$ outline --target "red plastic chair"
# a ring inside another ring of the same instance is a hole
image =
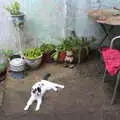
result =
[[[108,72],[111,76],[116,75],[117,75],[117,77],[114,89],[113,94],[111,101],[111,104],[114,104],[115,103],[116,95],[118,87],[120,80],[120,50],[115,49],[115,48],[113,49],[115,41],[118,40],[120,40],[120,36],[116,36],[118,37],[114,37],[111,41],[110,48],[103,48],[102,51],[102,55],[105,65],[105,70],[103,78],[103,82],[105,82],[105,78]]]

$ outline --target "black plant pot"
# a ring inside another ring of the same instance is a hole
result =
[[[1,81],[5,80],[7,71],[7,69],[9,62],[7,58],[8,57],[3,56],[5,55],[0,54],[0,81]]]
[[[56,50],[52,50],[52,51],[45,52],[43,55],[42,63],[52,63],[53,62],[53,58],[51,56],[55,51],[56,53]]]
[[[2,72],[0,72],[0,82],[6,79],[7,70],[6,69]]]

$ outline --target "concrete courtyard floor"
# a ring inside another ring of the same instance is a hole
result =
[[[120,118],[120,103],[118,100],[116,105],[110,105],[110,102],[112,94],[112,86],[107,83],[103,84],[102,80],[103,74],[104,69],[102,67],[98,59],[95,58],[79,65],[76,67],[72,69],[66,68],[64,68],[62,64],[48,64],[44,65],[39,69],[35,71],[29,71],[27,74],[26,78],[21,80],[12,79],[9,73],[8,74],[7,80],[5,82],[5,89],[3,98],[3,102],[2,106],[0,110],[0,120],[119,120]],[[26,112],[23,110],[26,103],[30,95],[30,91],[31,87],[35,82],[40,80],[46,72],[49,72],[53,75],[48,80],[53,81],[65,85],[65,89],[56,93],[54,92],[48,92],[46,95],[40,110],[39,112],[34,112],[34,110],[36,103],[35,104],[31,106],[30,110]]]

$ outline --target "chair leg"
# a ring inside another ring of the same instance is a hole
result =
[[[105,82],[105,80],[107,71],[106,68],[103,76],[103,82]]]
[[[119,85],[120,79],[120,71],[117,76],[117,81],[116,79],[115,87],[113,92],[112,101],[111,99],[111,104],[114,104],[115,102],[116,97],[117,89]]]

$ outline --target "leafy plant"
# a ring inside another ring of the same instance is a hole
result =
[[[35,59],[43,55],[43,51],[39,48],[30,48],[24,51],[24,56],[27,58],[31,59]]]
[[[0,50],[0,54],[2,54],[6,56],[7,58],[11,58],[13,54],[13,50]]]
[[[87,40],[89,39],[87,37],[83,37],[82,35],[82,37],[78,37],[74,31],[72,31],[69,37],[67,38],[69,38],[69,42],[71,45],[72,49],[73,49],[79,52],[83,50],[85,50],[87,54],[87,56],[89,52],[91,47],[91,43],[94,43],[96,40],[92,35],[91,40]]]
[[[20,3],[16,1],[15,0],[12,4],[4,8],[12,15],[20,15],[21,14],[20,9]]]
[[[53,44],[49,43],[44,43],[40,46],[40,50],[44,53],[46,52],[50,52],[56,48],[57,47]]]
[[[76,43],[73,44],[74,46],[73,45],[74,49],[79,50],[77,51],[82,51],[84,49],[85,50],[87,55],[88,55],[90,49],[90,45],[86,37],[80,37],[82,38],[76,37],[74,42]]]
[[[5,68],[6,64],[0,64],[0,72],[3,72]]]
[[[56,52],[54,52],[51,56],[55,62],[56,61],[57,61],[59,53],[57,50]]]
[[[58,49],[64,51],[71,51],[72,49],[72,45],[70,40],[68,36],[68,39],[67,37],[63,39],[62,43],[57,46]]]
[[[6,57],[2,54],[0,54],[0,72],[3,72],[8,66],[8,62],[9,64],[7,57]]]
[[[88,55],[91,47],[91,43],[95,42],[96,40],[93,36],[90,41],[89,41],[87,37],[78,37],[74,31],[71,31],[71,34],[67,37],[62,39],[62,40],[61,44],[58,45],[56,49],[56,52],[51,56],[56,60],[57,57],[59,52],[62,51],[74,51],[75,49],[75,52],[79,54],[79,55],[84,53],[84,55],[85,53],[87,57]]]

